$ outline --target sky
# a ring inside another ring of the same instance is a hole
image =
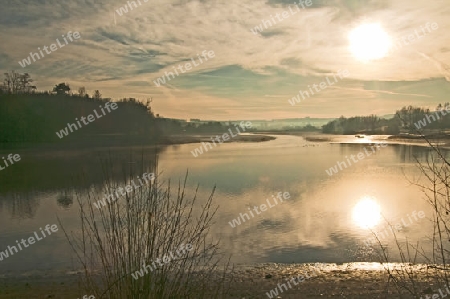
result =
[[[391,114],[407,104],[434,108],[439,103],[449,102],[450,86],[450,3],[446,0],[310,0],[309,4],[285,0],[229,0],[225,1],[199,0],[136,0],[137,8],[124,0],[3,0],[0,16],[0,72],[13,71],[30,74],[39,90],[50,90],[59,82],[67,82],[75,93],[83,85],[90,95],[97,88],[103,96],[117,100],[124,97],[134,97],[143,101],[152,98],[152,110],[162,116],[185,119],[196,118],[211,120],[266,119],[309,117],[330,118],[334,117],[376,114],[380,115]],[[50,47],[57,38],[64,46],[23,67],[18,63],[43,46]],[[170,71],[193,60],[196,64],[158,87],[153,81]],[[334,84],[327,84],[293,106],[288,101],[315,84],[328,81]],[[376,24],[381,32],[364,31],[357,38],[350,39],[351,32],[367,24]],[[79,32],[80,38],[64,44],[62,36],[70,32]],[[215,57],[201,60],[196,56],[212,50]],[[371,53],[382,57],[361,59],[361,55]],[[261,32],[254,29],[264,21],[266,25]],[[347,77],[338,77],[345,69],[349,73]],[[419,32],[414,39],[407,40],[415,31]],[[428,31],[419,31],[428,23]],[[128,6],[128,13],[118,9]]]

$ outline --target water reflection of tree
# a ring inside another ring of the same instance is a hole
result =
[[[59,194],[57,198],[57,205],[65,209],[69,209],[73,204],[73,197],[71,193],[66,191],[64,191]]]
[[[417,158],[421,161],[427,160],[426,159],[434,152],[430,148],[422,146],[406,145],[389,145],[389,147],[393,149],[399,158],[401,163],[415,163]]]
[[[39,201],[37,196],[33,193],[14,193],[9,196],[6,196],[5,200],[0,200],[1,204],[0,208],[3,208],[3,204],[4,205],[12,218],[23,218],[21,219],[33,218],[36,214],[37,210],[39,206]]]

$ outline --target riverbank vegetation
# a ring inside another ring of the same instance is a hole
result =
[[[206,197],[198,195],[198,187],[192,190],[186,187],[188,176],[187,173],[184,180],[172,189],[170,181],[161,181],[158,176],[151,182],[100,208],[95,208],[93,204],[102,198],[107,190],[117,190],[121,185],[115,180],[106,180],[101,188],[91,189],[88,195],[81,195],[76,199],[79,206],[81,229],[75,232],[69,232],[64,229],[64,219],[59,220],[67,238],[77,257],[82,270],[81,280],[84,293],[94,294],[96,298],[110,298],[114,299],[127,298],[145,299],[220,298],[228,291],[229,276],[225,278],[226,273],[230,274],[227,261],[220,252],[218,242],[211,237],[210,230],[218,207],[213,201],[214,189]],[[124,182],[129,182],[146,169],[143,165],[134,169],[123,168]],[[104,165],[105,177],[110,177],[110,165],[115,164],[109,161]]]
[[[429,132],[450,129],[450,113],[445,110],[450,104],[446,103],[443,105],[439,104],[434,111],[427,108],[417,107],[412,106],[404,107],[396,111],[394,116],[390,118],[383,118],[375,115],[350,117],[350,118],[341,117],[328,123],[322,127],[322,132],[330,134],[342,134],[346,135],[359,134],[367,134],[374,135],[378,134],[389,135],[395,135],[401,133],[416,133],[419,128]]]

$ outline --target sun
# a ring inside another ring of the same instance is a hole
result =
[[[349,48],[352,53],[357,59],[365,62],[382,58],[386,56],[390,49],[392,44],[391,39],[384,29],[377,23],[373,23],[371,24],[363,24],[357,27],[350,32],[348,37],[350,42]]]
[[[380,221],[381,217],[381,212],[380,207],[377,202],[372,199],[368,197],[365,197],[359,201],[353,209],[352,213],[352,217],[355,224],[362,228],[368,229],[372,228],[377,225]]]

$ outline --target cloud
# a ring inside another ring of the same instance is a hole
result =
[[[0,40],[8,42],[0,44],[0,64],[3,72],[13,69],[29,72],[36,81],[38,88],[46,90],[62,80],[91,90],[98,89],[106,96],[114,98],[127,97],[154,98],[155,110],[162,115],[176,117],[239,119],[246,117],[270,119],[273,112],[288,117],[310,115],[334,117],[342,109],[351,114],[369,114],[375,111],[390,113],[409,100],[419,105],[432,105],[445,100],[445,94],[448,90],[450,54],[448,48],[450,33],[446,30],[450,8],[443,3],[420,0],[406,1],[312,0],[313,5],[275,24],[258,35],[252,34],[251,29],[294,5],[292,0],[260,0],[243,3],[239,0],[220,1],[140,0],[141,5],[120,17],[115,10],[128,3],[121,0],[107,1],[84,0],[65,2],[53,0],[28,1],[18,0],[3,8],[0,14]],[[439,23],[438,30],[380,60],[364,64],[357,61],[349,54],[347,35],[350,30],[364,22],[379,22],[391,36],[398,37],[409,34],[427,22]],[[304,107],[300,104],[293,111],[287,100],[300,89],[342,69],[349,69],[352,80],[319,94]],[[69,31],[80,31],[81,39],[45,57],[22,70],[17,62],[44,45],[48,45]],[[169,82],[167,86],[158,88],[151,82],[179,64],[190,60],[203,50],[214,50],[216,57]],[[360,88],[378,82],[395,82],[396,87],[380,88],[376,92]],[[358,100],[377,99],[370,105],[354,104]],[[286,95],[286,99],[269,97],[265,95]],[[416,82],[420,89],[411,86],[409,82]]]

